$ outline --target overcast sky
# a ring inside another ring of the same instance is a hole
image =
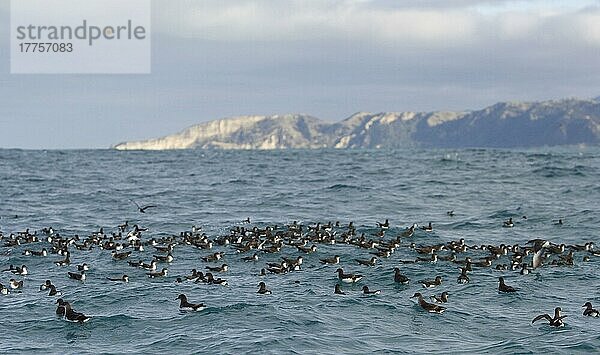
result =
[[[575,96],[584,98],[600,96],[600,0],[477,1],[473,0],[311,0],[215,1],[169,0],[153,1],[152,44],[152,75],[11,75],[9,61],[9,0],[0,0],[0,148],[105,148],[122,141],[149,138],[176,132],[195,123],[236,115],[288,113],[305,113],[331,121],[338,121],[358,111],[420,111],[477,109],[506,100],[540,100]]]

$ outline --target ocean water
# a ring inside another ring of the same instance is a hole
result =
[[[72,266],[60,267],[52,264],[63,256],[34,257],[21,255],[25,248],[40,250],[47,242],[0,248],[0,267],[25,264],[29,270],[23,292],[0,296],[0,353],[28,353],[246,353],[478,353],[591,353],[600,351],[600,318],[582,317],[582,305],[587,301],[600,308],[600,256],[583,263],[584,252],[576,252],[574,267],[543,267],[523,277],[518,272],[476,268],[465,286],[457,283],[458,265],[449,262],[400,264],[417,256],[409,244],[430,245],[464,238],[467,245],[524,243],[533,238],[544,238],[556,243],[579,244],[594,240],[600,249],[600,149],[594,146],[528,150],[343,150],[123,152],[108,150],[64,151],[0,150],[0,225],[5,241],[10,233],[52,226],[61,236],[87,236],[103,227],[109,233],[126,220],[148,228],[143,240],[178,234],[199,225],[214,240],[251,217],[251,226],[284,225],[297,221],[305,226],[338,221],[344,226],[352,220],[358,231],[377,241],[375,222],[389,219],[391,226],[383,240],[395,238],[407,225],[433,223],[434,232],[417,231],[413,237],[404,239],[396,252],[373,267],[360,266],[353,260],[370,258],[369,250],[350,245],[319,245],[316,253],[304,255],[302,270],[280,275],[257,276],[266,263],[300,255],[297,249],[286,245],[278,254],[262,254],[258,263],[241,263],[240,257],[231,246],[215,246],[210,252],[183,245],[175,246],[173,262],[168,265],[169,276],[161,279],[147,279],[145,271],[111,259],[110,252],[97,248],[87,251],[72,250]],[[221,250],[231,270],[217,276],[228,279],[229,287],[175,282],[176,278],[218,263],[204,263],[199,257]],[[55,317],[55,298],[37,290],[45,279],[50,279],[77,310],[93,317],[87,324],[70,323]],[[356,285],[342,285],[347,295],[334,295],[337,266],[321,265],[318,259],[340,254],[344,270],[366,276]],[[428,314],[409,298],[417,291],[427,296],[447,291],[450,295],[444,314]],[[550,313],[559,305],[567,316],[565,327],[554,329],[542,322],[530,324],[537,314]],[[175,299],[180,292],[208,307],[201,312],[181,313]],[[69,279],[66,273],[85,261],[91,267],[85,284]],[[520,289],[516,294],[498,294],[497,276],[504,276],[508,284]],[[441,275],[444,283],[436,288],[424,290],[417,281]],[[393,283],[393,268],[399,266],[412,282],[406,286]],[[149,245],[144,252],[134,252],[131,259],[149,262],[155,252]],[[104,278],[125,273],[131,277],[129,284],[111,283]],[[158,205],[142,215],[129,200]],[[361,294],[362,284],[382,291],[380,295],[367,297]],[[257,295],[258,282],[265,280],[273,295]],[[457,258],[487,256],[483,251],[468,251]],[[512,216],[515,228],[502,228],[502,222]],[[13,274],[0,273],[0,282],[6,285]],[[506,256],[493,263],[507,263]],[[561,217],[564,225],[554,224]],[[445,212],[455,210],[453,218]]]

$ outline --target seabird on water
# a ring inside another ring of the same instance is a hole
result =
[[[548,320],[550,326],[559,327],[565,326],[562,320],[563,319],[567,317],[566,315],[562,316],[560,315],[561,309],[560,307],[556,307],[555,310],[554,316],[553,318],[551,317],[547,314],[543,314],[539,315],[532,320],[532,324],[539,320],[544,319]]]
[[[186,295],[182,294],[180,294],[176,299],[176,300],[180,300],[180,304],[179,309],[183,311],[201,311],[201,310],[205,309],[205,305],[201,303],[195,304],[188,302]]]
[[[518,290],[513,287],[505,284],[504,279],[503,277],[499,277],[499,291],[501,292],[510,293],[515,292]]]
[[[595,309],[592,308],[592,306],[591,302],[587,302],[581,307],[583,307],[587,308],[583,311],[583,315],[586,316],[595,317],[599,317],[600,315],[599,311]]]
[[[258,286],[259,286],[259,290],[256,292],[259,294],[270,294],[272,293],[270,289],[269,291],[266,286],[265,282],[260,282]]]
[[[345,274],[342,268],[338,268],[336,271],[338,274],[338,278],[343,282],[350,283],[354,283],[360,281],[363,277],[362,275],[354,274]]]
[[[419,305],[425,310],[430,313],[436,313],[440,314],[444,312],[446,308],[438,305],[426,302],[423,298],[422,294],[418,292],[411,297],[412,298],[417,298],[418,300]]]

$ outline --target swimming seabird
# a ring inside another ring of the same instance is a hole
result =
[[[10,279],[9,281],[9,285],[11,289],[15,290],[18,289],[22,289],[23,287],[23,280],[18,281],[18,282],[14,279]]]
[[[198,272],[195,268],[193,268],[190,275],[187,275],[186,274],[185,279],[190,280],[197,279],[201,274],[203,278],[204,276],[202,272]]]
[[[114,260],[123,260],[127,258],[131,255],[132,252],[130,251],[120,253],[115,250],[113,250],[111,254],[111,255]]]
[[[188,302],[187,298],[184,294],[180,294],[176,299],[176,300],[180,300],[180,304],[179,309],[183,311],[200,311],[204,309],[205,309],[205,305],[201,303],[195,304]]]
[[[508,220],[503,222],[503,227],[508,228],[510,228],[514,226],[514,223],[511,216]]]
[[[420,282],[424,288],[432,288],[441,284],[442,283],[442,279],[441,276],[435,276],[437,277],[433,280],[424,280],[420,281]]]
[[[438,303],[447,303],[449,294],[447,291],[445,291],[441,293],[439,297],[435,295],[430,296],[430,300],[431,299]]]
[[[54,284],[49,286],[49,291],[48,296],[57,296],[62,295],[62,292],[57,290]]]
[[[291,267],[302,265],[303,261],[304,260],[302,256],[298,256],[297,258],[293,259],[294,258],[281,257],[282,261],[283,260]]]
[[[199,283],[201,282],[206,283],[207,281],[207,280],[203,272],[196,272],[194,268],[191,276],[186,276],[186,279],[190,280],[193,279],[195,283]]]
[[[82,313],[78,312],[76,312],[73,310],[68,302],[65,302],[64,306],[65,312],[64,316],[66,320],[73,322],[83,323],[89,321],[90,317],[86,316]]]
[[[214,253],[204,257],[201,257],[201,261],[202,260],[206,262],[212,262],[220,260],[222,258],[223,254],[222,252],[216,252]]]
[[[257,293],[262,294],[271,294],[272,292],[266,288],[266,286],[265,282],[260,282],[258,286],[259,286],[259,291],[258,289]]]
[[[466,284],[470,282],[470,279],[467,273],[468,273],[468,269],[466,267],[462,267],[461,269],[460,267],[461,273],[457,279],[457,283],[462,284]]]
[[[377,257],[372,257],[371,259],[367,260],[359,259],[355,259],[356,262],[358,262],[358,264],[366,266],[375,266],[377,261]]]
[[[339,284],[336,284],[334,289],[334,293],[337,294],[345,295],[345,292],[342,291],[341,288]]]
[[[409,278],[404,275],[402,275],[399,268],[397,267],[395,268],[394,269],[394,280],[396,283],[407,284],[410,282]]]
[[[152,246],[159,252],[164,253],[173,252],[174,246],[174,244],[170,243],[165,246],[155,245]]]
[[[426,302],[423,298],[422,294],[418,292],[411,297],[412,298],[418,298],[418,302],[421,307],[425,310],[431,313],[436,313],[440,314],[444,312],[446,308],[438,305]]]
[[[16,275],[27,275],[28,273],[27,267],[24,265],[20,266],[22,267],[15,267],[11,272]]]
[[[143,263],[143,261],[141,260],[137,261],[128,261],[128,265],[134,267],[141,267],[141,266]]]
[[[86,277],[85,271],[81,271],[78,275],[78,273],[68,272],[68,276],[71,280],[72,279],[80,281],[85,281]]]
[[[43,291],[49,288],[52,284],[50,280],[46,280],[41,286],[40,284],[40,291]]]
[[[586,316],[595,317],[599,317],[600,315],[599,311],[595,309],[592,308],[592,306],[591,302],[587,302],[581,307],[585,307],[587,308],[583,311],[583,315]]]
[[[11,272],[17,269],[15,267],[13,264],[10,264],[8,269],[5,269],[1,271],[4,272]]]
[[[340,256],[338,255],[336,255],[330,258],[320,259],[320,262],[323,264],[339,264],[340,260]]]
[[[354,274],[345,274],[342,268],[339,268],[335,271],[338,273],[338,277],[342,282],[351,283],[357,282],[363,278],[363,276],[362,275]]]
[[[363,294],[368,295],[377,295],[381,293],[381,290],[369,290],[368,286],[364,285],[362,289],[363,293]]]
[[[65,312],[65,306],[68,302],[65,301],[61,298],[60,298],[56,300],[57,308],[55,313],[60,316],[64,316]]]
[[[555,308],[554,318],[551,317],[547,314],[543,314],[539,315],[532,320],[532,324],[541,319],[545,319],[549,321],[549,325],[552,326],[556,327],[560,327],[564,326],[564,324],[562,320],[563,319],[567,317],[566,315],[562,316],[560,314],[561,310],[560,306]]]
[[[415,260],[415,263],[422,262],[426,262],[437,263],[438,259],[438,255],[435,252],[428,258],[417,257]]]
[[[118,228],[121,232],[125,232],[126,228],[128,227],[129,223],[130,222],[126,221],[122,224],[117,226]]]
[[[594,246],[594,243],[592,242],[588,242],[583,245],[570,245],[569,247],[574,250],[577,251],[589,251],[593,250]]]
[[[389,222],[387,218],[384,223],[377,222],[378,227],[382,229],[388,229],[389,227]]]
[[[513,287],[505,284],[504,279],[503,277],[499,277],[499,288],[498,288],[500,292],[504,292],[508,293],[515,292],[518,290]]]
[[[207,274],[206,272],[206,277],[205,282],[209,284],[214,284],[223,286],[227,286],[228,284],[228,283],[225,279],[217,278],[215,279],[212,273],[208,272]]]
[[[163,277],[167,275],[168,271],[168,269],[167,268],[163,268],[160,272],[153,272],[147,273],[148,277],[150,278],[154,278]]]
[[[70,265],[70,253],[68,250],[65,254],[65,258],[62,260],[57,261],[56,260],[55,265],[60,266],[65,266]]]
[[[40,251],[38,251],[27,249],[24,251],[23,251],[22,255],[29,256],[47,256],[47,252],[46,248],[44,248]]]
[[[433,231],[432,222],[428,222],[430,223],[426,226],[422,226],[421,229],[422,230],[428,232],[429,232]]]
[[[153,260],[149,263],[151,264],[141,263],[141,265],[139,267],[149,271],[155,271],[157,268],[157,261],[155,260]]]
[[[289,265],[286,261],[282,261],[279,265],[279,263],[267,263],[267,267],[266,270],[272,273],[279,274],[287,273]]]
[[[258,261],[259,259],[259,257],[257,253],[255,253],[251,256],[241,258],[241,260],[248,262],[253,261]]]
[[[174,259],[172,254],[171,252],[167,252],[169,253],[165,256],[157,255],[153,255],[153,258],[158,261],[163,262],[171,263],[173,260]]]
[[[296,246],[296,248],[300,251],[308,254],[311,253],[315,252],[317,250],[317,246],[313,244],[312,246],[308,248],[301,246]]]
[[[411,237],[414,233],[414,231],[417,225],[415,224],[413,224],[413,225],[407,228],[401,233],[401,237]]]
[[[115,278],[107,277],[107,280],[112,281],[116,281],[128,283],[129,279],[128,275],[124,274],[123,276],[119,278]]]
[[[214,267],[206,266],[206,269],[213,272],[226,272],[228,269],[228,265],[226,264],[222,264],[222,266],[216,267]]]

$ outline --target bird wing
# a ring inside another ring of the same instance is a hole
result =
[[[547,314],[541,314],[543,315],[539,315],[532,320],[532,324],[541,319],[546,319],[550,322],[552,322],[552,318]]]
[[[138,209],[140,209],[141,208],[139,204],[133,200],[131,199],[129,199],[131,202],[135,204]]]
[[[142,209],[144,210],[150,208],[155,208],[158,206],[154,205],[148,205],[141,208]]]

